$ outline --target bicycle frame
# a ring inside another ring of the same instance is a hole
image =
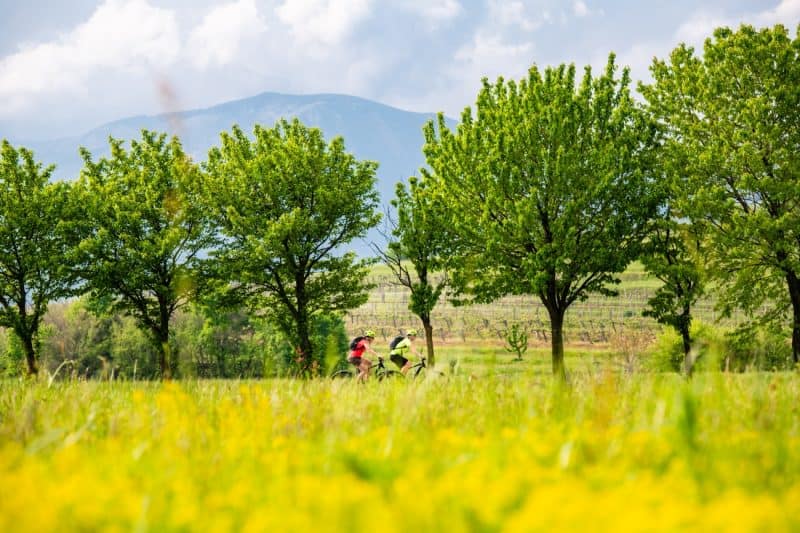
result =
[[[391,369],[386,366],[383,358],[378,356],[378,362],[370,368],[370,373],[374,372],[375,376],[379,381],[387,377],[401,374],[398,371]],[[330,377],[343,377],[347,374],[354,378],[358,376],[359,372],[358,369],[347,368],[334,372]]]
[[[413,377],[417,377],[421,371],[425,368],[426,368],[426,358],[422,357],[418,363],[416,363],[410,367],[409,372],[413,372]]]

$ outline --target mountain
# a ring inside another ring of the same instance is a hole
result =
[[[306,125],[320,128],[328,139],[338,135],[344,137],[346,149],[360,159],[379,161],[378,186],[384,209],[393,196],[396,183],[415,174],[424,163],[422,126],[429,120],[435,118],[435,114],[409,112],[362,98],[336,94],[292,95],[272,93],[263,93],[252,97],[225,103],[202,109],[150,116],[137,116],[107,123],[81,135],[54,140],[26,143],[40,162],[57,165],[54,176],[59,179],[75,179],[83,165],[77,149],[81,146],[87,148],[96,159],[109,153],[107,140],[109,136],[122,139],[138,138],[142,128],[178,134],[185,149],[196,161],[205,161],[209,148],[218,144],[220,132],[229,130],[236,123],[245,131],[251,132],[255,123],[270,127],[280,118],[290,119],[296,117]],[[364,243],[356,243],[353,247],[360,255],[369,255],[369,241],[379,242],[379,234],[373,230]],[[451,127],[456,122],[449,120]]]

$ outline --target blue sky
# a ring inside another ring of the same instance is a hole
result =
[[[414,111],[444,111],[453,117],[473,101],[482,76],[520,78],[533,63],[543,66],[565,62],[602,67],[610,51],[631,68],[635,79],[646,79],[653,56],[663,57],[680,41],[700,46],[715,26],[748,23],[761,26],[783,23],[794,33],[800,20],[800,0],[665,1],[599,0],[189,0],[0,0],[0,137],[32,140],[79,134],[99,124],[127,116],[202,107],[267,91],[294,93],[332,92],[357,95]]]

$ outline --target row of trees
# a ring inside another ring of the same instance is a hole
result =
[[[692,373],[691,306],[711,287],[717,290],[723,312],[744,308],[754,320],[750,323],[791,324],[793,363],[800,357],[800,81],[800,37],[790,38],[785,27],[719,29],[706,41],[702,56],[682,44],[665,60],[653,60],[653,83],[639,85],[644,102],[633,100],[627,68],[618,76],[613,53],[599,77],[587,67],[579,81],[573,65],[531,70],[522,81],[484,81],[474,109],[466,108],[455,131],[448,129],[443,116],[426,126],[424,150],[428,166],[407,188],[400,184],[395,202],[399,215],[387,261],[412,292],[411,306],[425,322],[442,291],[430,282],[431,267],[444,270],[454,298],[462,302],[487,302],[509,294],[536,294],[551,316],[553,373],[563,377],[563,317],[571,305],[593,293],[612,295],[617,276],[636,258],[664,283],[651,300],[647,314],[679,331],[683,339],[686,373]],[[400,261],[407,258],[420,275],[412,279]]]
[[[0,323],[10,329],[21,342],[30,375],[38,372],[36,346],[43,314],[52,300],[85,293],[95,313],[115,312],[132,317],[150,339],[157,352],[161,378],[172,377],[171,328],[176,313],[192,302],[214,309],[247,305],[279,328],[294,348],[297,372],[306,375],[320,371],[320,354],[313,342],[314,320],[360,305],[367,299],[368,260],[359,260],[351,253],[337,254],[341,247],[379,222],[374,162],[358,161],[346,152],[341,137],[326,144],[321,131],[283,120],[270,130],[256,125],[252,139],[237,127],[221,136],[221,146],[211,150],[207,163],[200,167],[184,153],[177,138],[146,131],[126,149],[121,140],[110,139],[111,156],[96,161],[83,149],[84,167],[78,180],[72,183],[49,183],[52,167],[43,168],[28,150],[3,142],[0,175],[0,277]]]
[[[800,38],[791,39],[783,26],[760,30],[744,25],[737,31],[719,28],[705,44],[702,56],[682,44],[665,60],[653,61],[653,83],[639,86],[644,102],[633,99],[627,68],[619,74],[613,53],[600,76],[565,65],[540,70],[534,66],[522,81],[484,80],[474,110],[467,108],[454,132],[441,116],[424,127],[426,168],[396,190],[394,225],[388,246],[375,248],[411,293],[410,308],[422,320],[433,364],[432,311],[444,293],[459,303],[487,302],[509,294],[538,295],[551,317],[553,373],[564,378],[563,318],[572,304],[594,293],[612,295],[620,273],[636,258],[664,282],[647,312],[683,335],[687,372],[691,372],[691,307],[709,286],[719,290],[724,312],[741,307],[763,322],[791,322],[793,361],[800,355],[800,83]],[[326,144],[320,131],[282,120],[272,130],[256,126],[251,138],[236,126],[200,167],[185,155],[178,140],[147,132],[126,151],[121,140],[111,140],[111,157],[96,161],[84,150],[85,166],[77,183],[49,184],[50,169],[41,169],[28,151],[3,143],[0,252],[2,323],[14,331],[25,348],[30,373],[37,371],[33,339],[48,301],[84,292],[99,310],[115,309],[133,317],[158,347],[161,376],[170,377],[170,321],[191,300],[218,308],[245,303],[280,329],[295,348],[300,373],[318,372],[318,349],[310,335],[316,317],[351,309],[366,301],[367,261],[336,252],[379,222],[374,162],[354,160],[339,137]]]
[[[50,379],[72,377],[87,379],[158,379],[161,375],[158,350],[151,337],[139,327],[133,317],[118,313],[97,313],[88,298],[82,297],[51,304],[40,326],[35,346],[39,371]],[[170,323],[170,367],[174,375],[184,378],[259,378],[297,375],[296,354],[282,332],[269,321],[245,308],[231,309],[191,306],[177,312]],[[340,316],[322,315],[315,318],[311,342],[319,348],[317,361],[330,369],[341,363],[348,345],[344,322]],[[9,330],[0,328],[0,378],[25,374],[25,354],[19,339]]]

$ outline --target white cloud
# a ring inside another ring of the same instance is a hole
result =
[[[456,61],[461,64],[458,69],[465,67],[475,72],[479,72],[483,75],[494,76],[511,71],[527,70],[531,59],[531,54],[533,47],[532,43],[512,44],[504,41],[501,35],[487,33],[483,31],[478,31],[473,38],[472,42],[460,48],[455,55]]]
[[[293,37],[302,44],[314,44],[326,46],[336,45],[342,43],[359,23],[370,15],[372,0],[285,0],[276,9],[276,13],[281,22],[287,25]]]
[[[454,56],[455,62],[448,72],[450,82],[447,88],[451,104],[457,102],[471,102],[478,91],[482,78],[486,77],[493,82],[499,75],[507,79],[516,79],[524,76],[534,61],[533,54],[534,47],[532,43],[513,43],[505,41],[502,35],[479,30],[474,36],[472,41],[458,50]]]
[[[776,8],[760,13],[761,24],[775,24],[781,22],[796,25],[800,20],[800,0],[783,0]]]
[[[616,59],[617,65],[621,67],[626,66],[630,68],[631,75],[632,79],[648,82],[651,81],[649,71],[651,65],[654,57],[665,57],[676,43],[656,42],[654,43],[639,43],[632,46],[618,55]],[[599,72],[604,68],[607,61],[607,56],[594,55],[592,65],[595,72]]]
[[[538,17],[532,16],[528,13],[528,6],[520,0],[489,0],[488,4],[489,12],[489,24],[498,24],[502,26],[517,26],[526,31],[533,31],[539,28],[546,23],[552,23],[552,16],[549,10],[546,6],[540,6],[540,12]]]
[[[398,7],[417,14],[424,18],[433,25],[453,19],[462,12],[462,6],[458,0],[402,0],[398,2]]]
[[[268,25],[259,13],[254,0],[240,0],[216,7],[206,14],[202,21],[190,34],[186,51],[190,60],[195,67],[204,69],[210,66],[219,66],[229,64],[235,60],[243,43],[266,31]]]
[[[756,27],[772,26],[779,23],[786,25],[793,32],[800,20],[800,0],[782,0],[776,7],[749,15],[735,18],[706,11],[698,11],[689,19],[681,25],[676,33],[677,40],[692,45],[700,45],[708,37],[712,35],[714,29],[725,25],[734,29],[744,21]]]
[[[730,25],[731,21],[720,15],[702,11],[696,13],[679,27],[676,33],[676,37],[679,42],[684,42],[691,45],[697,45],[702,43],[706,38],[710,36],[715,28],[722,26]]]
[[[800,0],[782,0],[776,7],[753,13],[744,13],[736,17],[705,10],[696,11],[678,27],[669,40],[651,41],[635,43],[618,55],[618,64],[630,66],[632,78],[647,82],[652,81],[649,69],[655,57],[665,59],[680,41],[701,50],[704,40],[712,35],[715,28],[726,26],[736,29],[743,22],[759,27],[772,26],[779,23],[786,25],[792,34],[800,21]],[[596,54],[591,64],[598,66],[606,60]]]
[[[575,0],[573,4],[573,13],[578,17],[584,17],[589,15],[590,11],[586,3],[581,0]]]
[[[0,100],[5,104],[0,109],[0,115],[10,114],[29,105],[36,95],[66,91],[74,92],[83,90],[87,80],[93,71],[104,68],[127,71],[138,68],[162,69],[176,61],[180,52],[180,39],[174,12],[151,6],[147,0],[107,0],[94,11],[88,20],[55,42],[37,44],[24,47],[0,61]]]

